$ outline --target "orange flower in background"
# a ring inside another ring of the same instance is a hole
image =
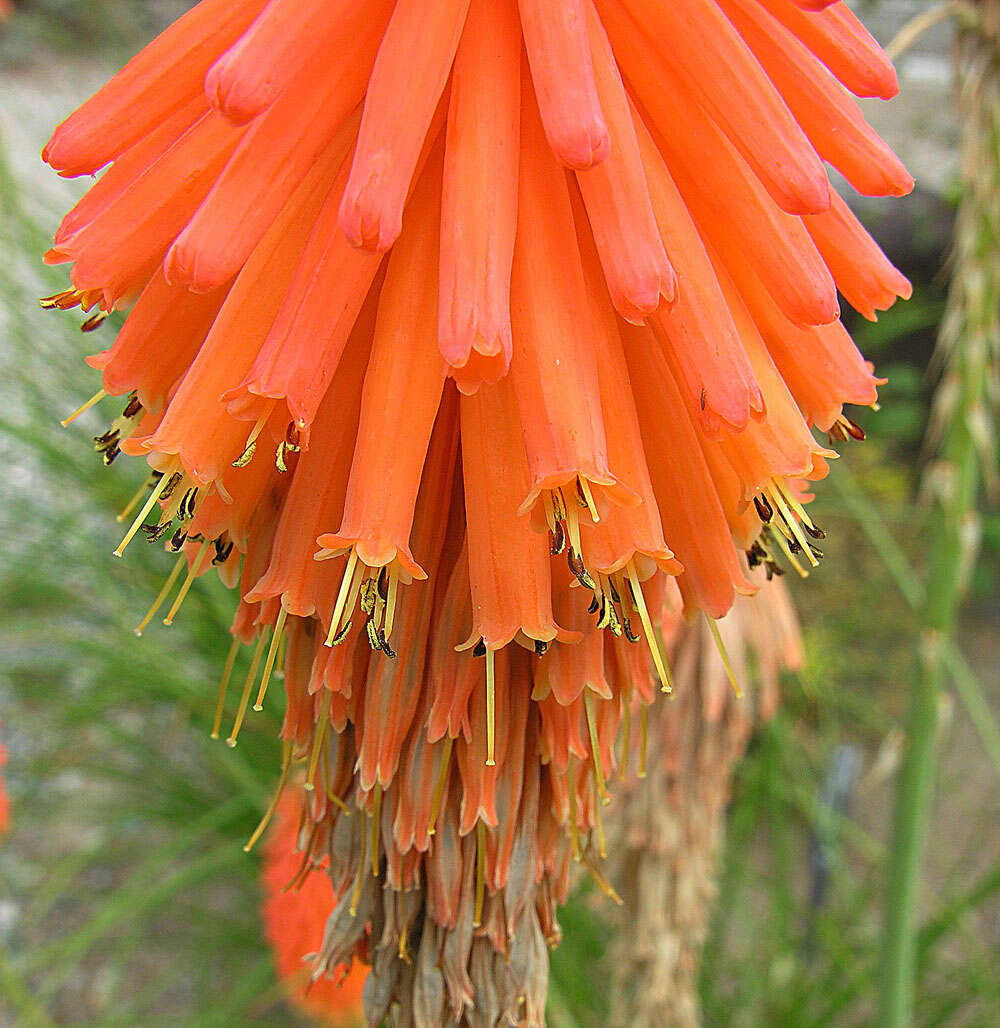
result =
[[[102,174],[60,226],[46,261],[71,264],[72,288],[42,302],[57,309],[84,308],[90,332],[115,308],[131,308],[118,340],[88,361],[103,374],[103,395],[128,395],[124,412],[96,442],[108,464],[122,452],[145,459],[153,476],[118,555],[140,530],[179,555],[143,630],[184,575],[164,621],[172,622],[195,579],[213,569],[240,594],[214,731],[241,646],[252,651],[228,740],[235,746],[252,699],[259,710],[277,669],[285,675],[285,769],[305,763],[309,852],[328,863],[338,900],[317,965],[330,970],[367,951],[375,981],[368,1021],[377,1024],[403,995],[420,1026],[489,1002],[485,1017],[537,1024],[544,1008],[546,955],[575,856],[604,888],[602,811],[612,777],[642,763],[642,734],[629,724],[672,678],[661,636],[677,610],[714,622],[755,589],[751,568],[810,570],[822,557],[804,483],[823,478],[833,443],[862,435],[842,407],[876,404],[878,380],[840,324],[837,292],[869,318],[910,289],[827,182],[827,162],[863,193],[903,195],[913,182],[850,97],[894,95],[894,69],[842,0],[202,0],[57,129],[43,156],[62,175]]]
[[[286,793],[276,812],[273,827],[267,840],[262,871],[262,883],[265,899],[262,911],[266,937],[274,951],[279,976],[287,985],[293,1002],[311,1016],[337,1028],[355,1028],[365,1023],[361,1008],[361,995],[368,970],[359,963],[341,973],[336,980],[323,978],[313,981],[307,958],[321,947],[325,925],[337,899],[327,876],[319,866],[311,866],[297,847],[302,810],[298,793]]]

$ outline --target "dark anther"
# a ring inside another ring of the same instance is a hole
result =
[[[707,390],[703,387],[700,394],[699,402],[700,408],[703,412],[706,408],[707,404]]]
[[[584,509],[588,509],[588,505],[579,477],[576,480],[576,495],[578,506]]]
[[[122,417],[128,419],[132,419],[142,413],[143,407],[138,398],[137,394],[133,392],[129,396],[127,404],[123,410]]]
[[[380,571],[377,581],[377,588],[379,597],[384,601],[388,599],[389,581],[390,575],[388,569],[388,565],[385,565]]]
[[[94,437],[95,449],[98,452],[102,452],[118,440],[120,434],[120,430],[116,428],[111,428],[102,435]]]
[[[826,534],[823,530],[816,526],[803,522],[802,526],[808,535],[812,538],[817,540],[826,539]]]
[[[793,537],[789,537],[786,541],[790,552],[793,554],[797,554],[802,552],[802,548],[798,541]]]
[[[215,556],[212,561],[213,565],[220,565],[226,563],[234,548],[234,542],[231,540],[227,540],[225,536],[219,536],[214,542],[215,552]]]
[[[118,441],[116,441],[103,451],[103,462],[105,467],[110,466],[119,455],[121,451]]]
[[[844,423],[843,428],[851,437],[857,441],[864,441],[866,438],[866,432],[858,425],[845,415],[841,414]]]
[[[175,553],[179,551],[187,539],[187,534],[182,525],[177,530],[171,539],[170,546],[171,551]]]
[[[608,600],[607,596],[602,593],[600,599],[600,616],[596,626],[598,630],[602,630],[611,626],[614,610],[613,606]]]
[[[620,604],[621,602],[621,598],[615,585],[613,581],[609,580],[609,588],[612,599],[615,603]]]
[[[472,652],[473,657],[485,657],[487,651],[485,643],[481,638],[473,649]]]
[[[596,590],[596,585],[586,569],[581,556],[575,553],[570,546],[567,553],[568,566],[581,585],[591,590]]]
[[[554,529],[550,533],[550,554],[554,556],[560,554],[564,551],[566,544],[566,534],[561,522],[556,521]]]
[[[174,472],[168,482],[164,490],[160,496],[160,503],[164,502],[170,499],[177,486],[181,482],[183,475],[178,472]]]
[[[340,645],[347,637],[352,627],[352,621],[348,621],[343,625],[339,631],[334,637],[331,644],[334,646]]]
[[[824,558],[824,552],[814,545],[810,544],[809,548],[812,554],[815,559],[820,560]]]
[[[380,648],[385,655],[391,659],[395,659],[397,655],[395,651],[391,647],[386,638],[383,629],[379,628],[377,632]]]
[[[84,333],[89,333],[94,331],[102,325],[109,315],[107,312],[99,311],[85,320],[80,327],[80,331]]]
[[[754,495],[754,504],[761,522],[765,524],[769,524],[773,517],[773,509],[768,499],[762,494]]]
[[[163,538],[171,528],[173,524],[172,520],[156,525],[144,525],[140,528],[149,542],[156,542]]]
[[[624,635],[630,643],[637,643],[640,641],[639,636],[634,633],[632,629],[630,619],[626,616],[623,620],[623,627]]]
[[[594,595],[588,608],[588,614],[596,614],[600,609],[600,603],[596,595]]]
[[[381,649],[381,642],[378,629],[374,621],[370,617],[366,623],[366,630],[370,647],[373,651],[377,651]]]
[[[195,509],[198,493],[198,487],[194,487],[187,490],[179,504],[178,515],[181,521],[187,520],[193,517],[195,513]]]
[[[781,570],[777,566],[770,562],[765,563],[765,572],[767,581],[771,581],[775,574],[782,574]]]
[[[541,657],[545,654],[549,646],[549,643],[545,641],[536,639],[534,642],[534,650],[537,656]]]

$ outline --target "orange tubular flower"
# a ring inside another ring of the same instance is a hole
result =
[[[540,1024],[545,1002],[547,956],[575,858],[611,893],[601,866],[610,777],[643,768],[645,736],[629,720],[674,683],[666,654],[678,617],[719,619],[766,574],[812,567],[821,557],[804,483],[822,479],[833,453],[813,437],[864,438],[843,405],[875,405],[880,382],[840,325],[838,295],[870,319],[910,288],[829,185],[825,161],[863,193],[903,195],[913,182],[848,95],[891,97],[897,88],[891,64],[840,0],[202,0],[57,129],[43,156],[62,175],[100,175],[59,227],[46,261],[72,263],[71,286],[42,305],[89,312],[83,330],[96,331],[114,308],[132,307],[116,342],[89,359],[104,387],[78,414],[109,394],[126,397],[123,411],[94,443],[108,465],[121,453],[145,458],[152,475],[121,517],[132,520],[117,554],[140,532],[175,553],[173,571],[137,630],[144,631],[164,604],[169,625],[196,579],[214,569],[239,595],[212,735],[230,712],[229,745],[281,675],[286,698],[283,772],[272,814],[302,763],[301,866],[327,866],[326,931],[311,941],[316,979],[361,959],[372,967],[364,1014],[367,1024]]]

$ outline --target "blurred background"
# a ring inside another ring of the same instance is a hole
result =
[[[279,761],[277,713],[257,715],[234,751],[208,739],[216,688],[227,646],[232,599],[203,579],[170,630],[156,623],[139,642],[132,633],[163,581],[168,557],[154,548],[132,548],[127,565],[110,556],[120,533],[114,517],[141,484],[142,468],[125,460],[104,471],[89,442],[105,425],[93,411],[63,431],[58,422],[98,388],[81,357],[99,347],[78,332],[73,318],[39,311],[37,297],[63,289],[65,270],[43,268],[39,259],[60,218],[83,188],[43,169],[37,155],[53,126],[185,4],[179,0],[15,0],[15,15],[0,25],[0,549],[0,715],[13,820],[0,846],[0,1025],[299,1025],[283,999],[261,931],[257,857],[241,849],[267,802]],[[873,323],[852,323],[860,347],[887,379],[880,413],[862,412],[867,442],[849,445],[818,492],[816,517],[828,532],[823,567],[806,581],[790,583],[805,628],[806,666],[784,680],[779,714],[757,732],[734,780],[717,900],[699,976],[704,1022],[713,1025],[861,1025],[874,1023],[879,985],[882,913],[895,783],[908,699],[917,674],[922,581],[939,527],[921,493],[928,415],[937,379],[929,368],[947,291],[947,257],[959,195],[958,119],[952,93],[952,26],[943,24],[921,36],[899,61],[901,96],[888,104],[866,104],[866,113],[918,179],[912,197],[861,204],[865,222],[914,285],[914,297]],[[917,1022],[923,1026],[1000,1024],[1000,633],[998,627],[1000,520],[995,507],[981,516],[982,537],[939,705],[938,762],[918,943]],[[614,908],[585,888],[563,914],[564,943],[554,956],[549,1022],[556,1028],[605,1025],[608,999],[600,970]],[[865,21],[884,43],[926,5],[912,0],[877,0],[859,5]]]

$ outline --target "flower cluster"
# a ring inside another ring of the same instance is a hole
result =
[[[840,324],[837,292],[868,318],[910,289],[830,186],[825,161],[864,194],[905,194],[913,182],[848,95],[891,97],[897,86],[891,64],[841,0],[201,0],[57,129],[43,156],[62,175],[103,174],[61,224],[46,261],[71,264],[72,287],[42,304],[88,312],[83,330],[96,331],[112,310],[131,308],[113,346],[88,360],[126,408],[95,444],[108,464],[125,452],[149,463],[149,492],[117,553],[140,531],[180,555],[142,630],[185,575],[164,622],[171,623],[194,580],[214,569],[240,596],[215,726],[240,646],[253,650],[229,739],[234,746],[252,697],[258,710],[277,668],[287,695],[284,772],[304,760],[311,854],[327,859],[338,901],[318,965],[331,970],[364,951],[374,968],[366,1015],[377,1024],[410,978],[419,997],[417,1024],[438,1024],[443,1009],[534,1023],[543,1015],[546,957],[574,856],[604,885],[601,809],[644,735],[629,725],[672,679],[660,635],[677,610],[714,622],[755,585],[750,569],[815,566],[821,537],[805,506],[838,441],[862,435],[842,406],[875,404],[878,381]]]

